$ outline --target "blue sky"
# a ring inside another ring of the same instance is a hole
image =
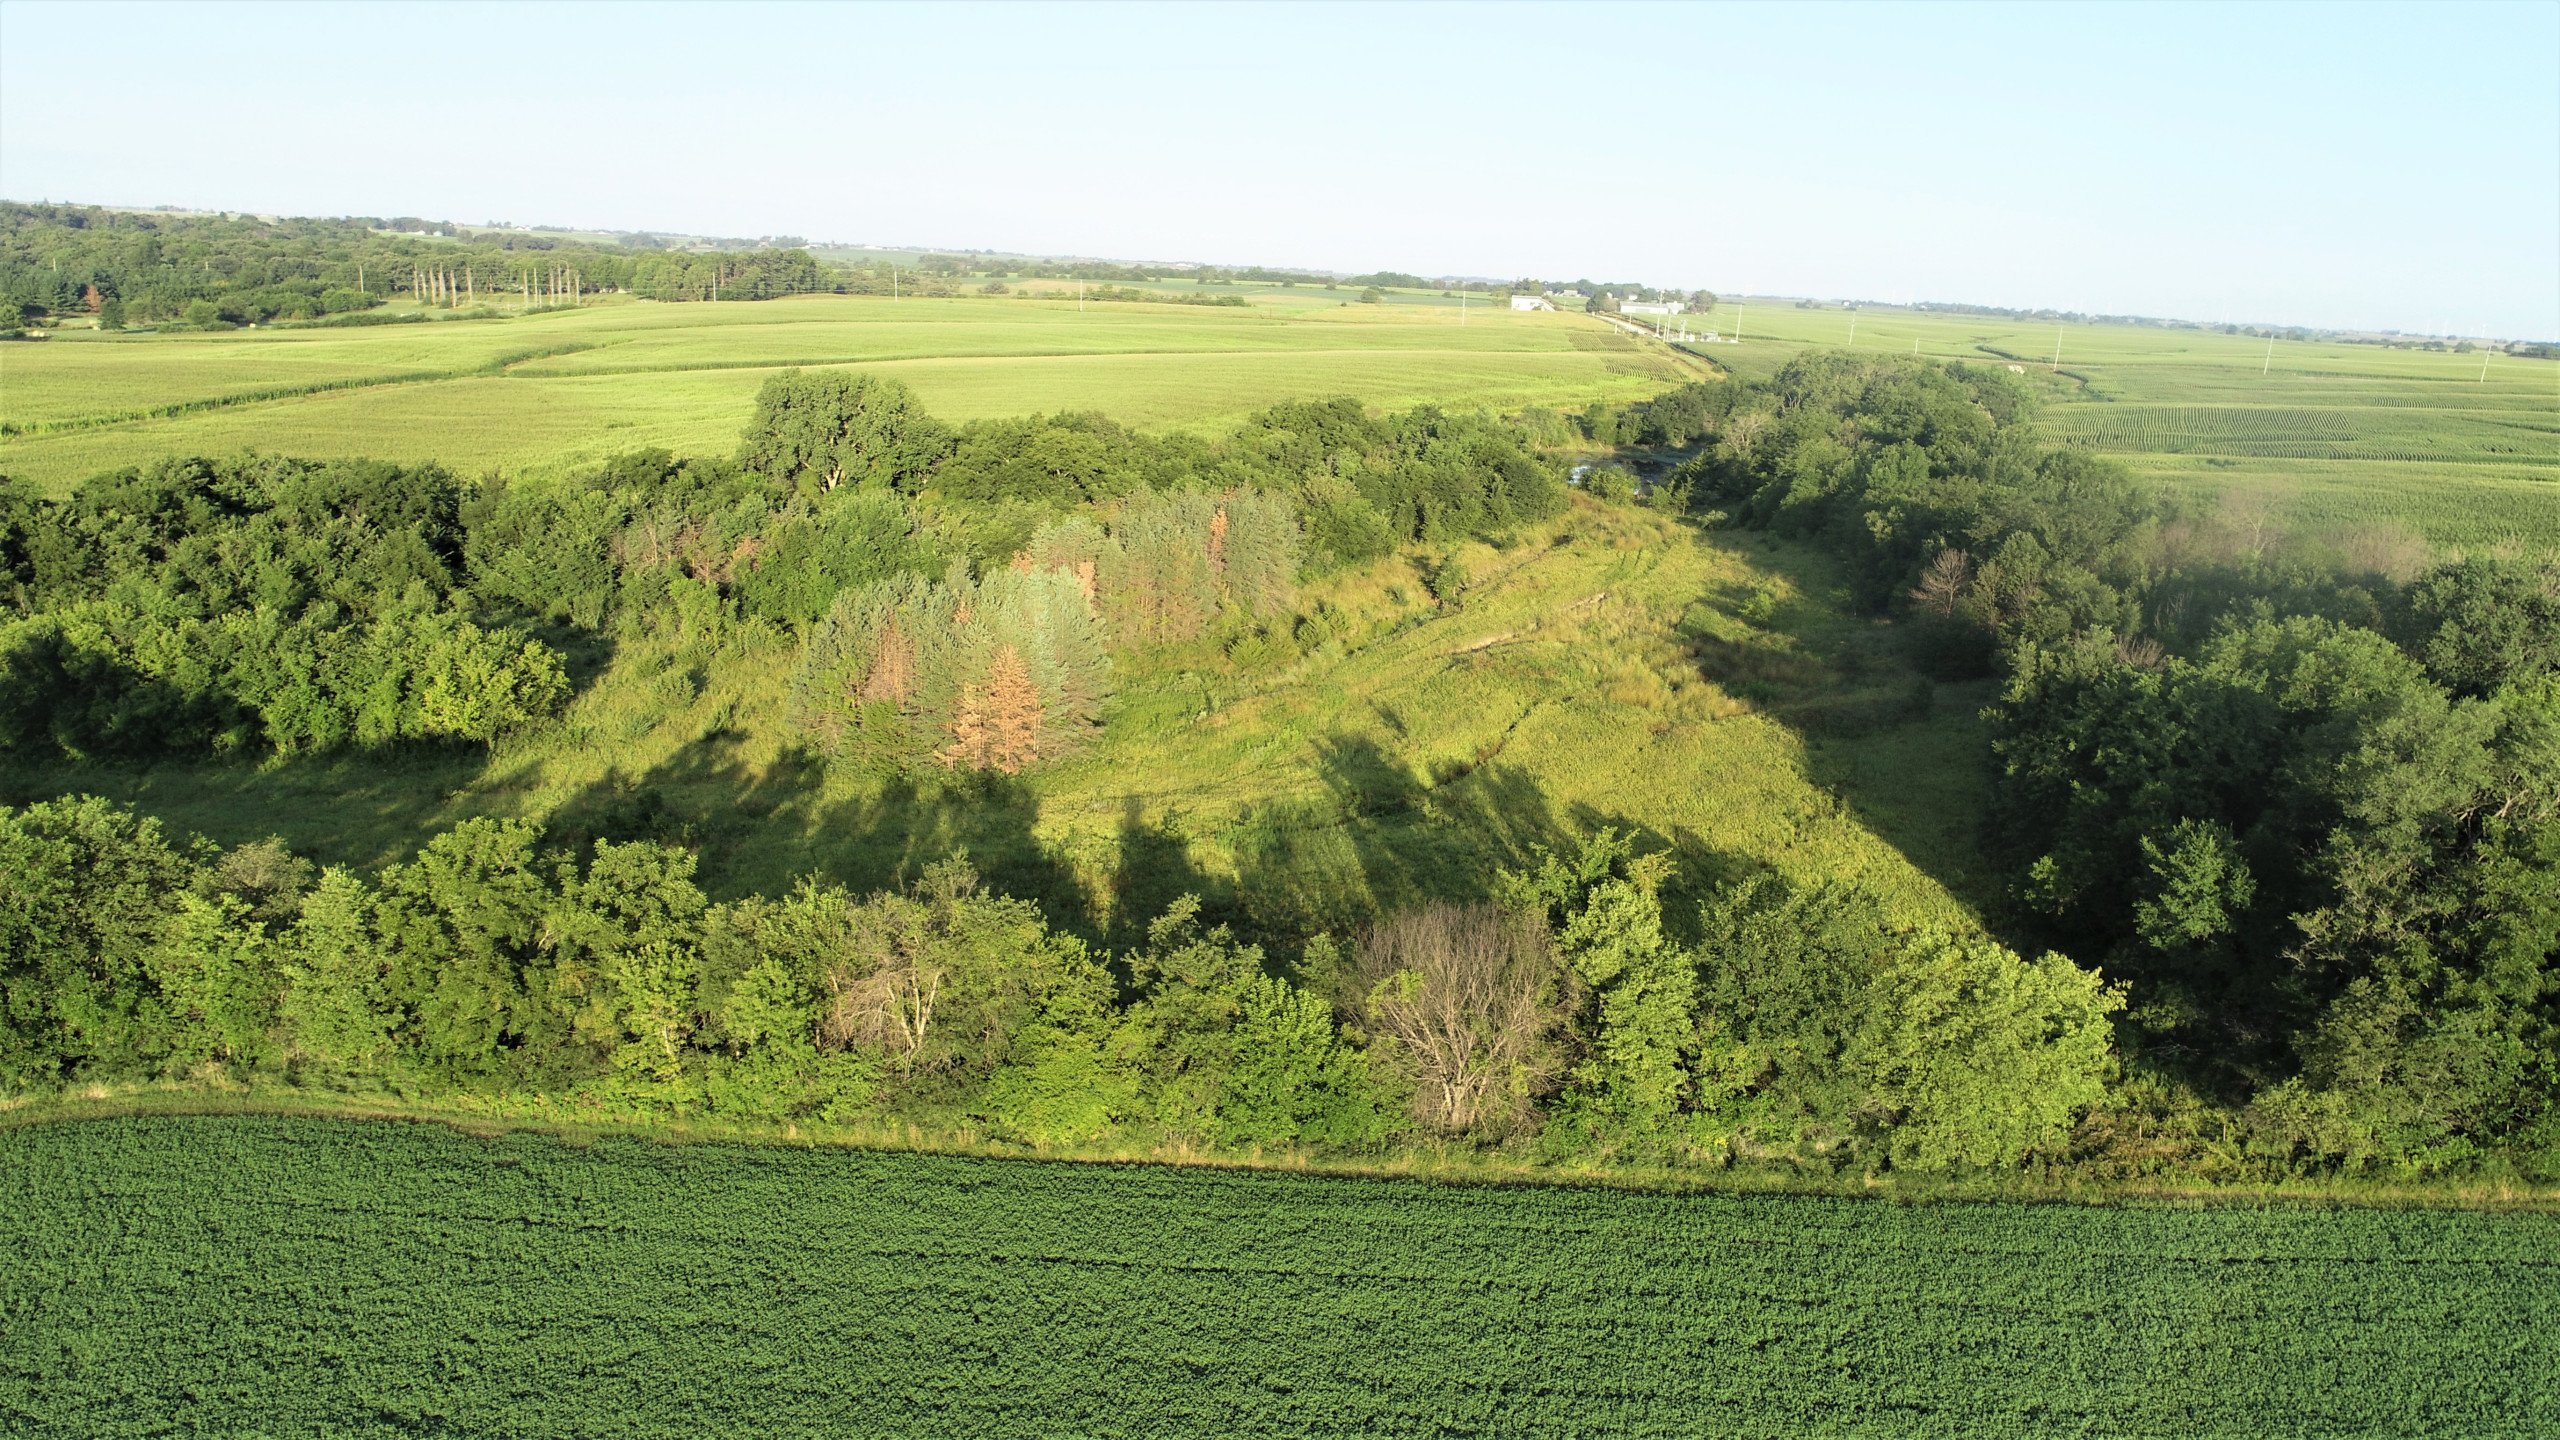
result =
[[[1353,269],[1631,279],[1753,293],[1959,301],[2239,320],[2560,337],[2560,0],[2485,5],[1064,7],[75,5],[0,2],[0,196],[286,212],[382,214]]]

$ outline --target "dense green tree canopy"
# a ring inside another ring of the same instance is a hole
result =
[[[1718,903],[1694,948],[1668,934],[1657,896],[1671,866],[1611,831],[1505,887],[1504,909],[1416,911],[1363,936],[1367,1025],[1345,1026],[1302,964],[1291,975],[1183,896],[1116,957],[1058,932],[1035,904],[985,893],[965,861],[936,862],[905,890],[862,897],[811,881],[785,896],[709,902],[687,851],[646,841],[567,847],[525,821],[468,819],[372,876],[300,866],[276,848],[172,844],[152,820],[88,798],[0,810],[0,857],[20,880],[0,902],[0,1091],[220,1071],[241,1079],[441,1092],[585,1094],[687,1114],[972,1125],[1033,1144],[1083,1143],[1123,1129],[1209,1144],[1374,1148],[1418,1128],[1482,1139],[1544,1127],[1539,1144],[1575,1151],[1722,1155],[1798,1142],[1870,1165],[2006,1167],[2054,1151],[2103,1092],[2111,990],[2056,956],[2029,963],[1981,937],[1850,927],[1854,959],[1794,1014],[1773,1020],[1747,986],[1811,998],[1786,961],[1730,962],[1751,947],[1795,944],[1794,929],[1762,923],[1793,911],[1752,889]],[[1801,1069],[1779,1058],[1808,1026],[1827,1026],[1840,1061]]]
[[[760,389],[740,453],[740,462],[751,470],[807,491],[832,491],[841,486],[887,490],[913,490],[949,448],[948,431],[925,415],[903,384],[858,370],[833,369],[814,372],[792,371],[771,377]]]
[[[1984,367],[1805,355],[1764,386],[1725,381],[1672,392],[1611,423],[1629,439],[1692,452],[1675,474],[1693,504],[1822,545],[1843,559],[1865,604],[1903,614],[1921,661],[1951,678],[2000,673],[2005,685],[1989,716],[1999,777],[1982,833],[2008,879],[2015,932],[2093,962],[2130,987],[2129,1015],[2146,1063],[2178,1084],[2248,1101],[2252,1138],[2284,1161],[2433,1168],[2470,1163],[2504,1145],[2545,1156],[2560,1125],[2560,872],[2551,865],[2560,800],[2560,581],[2548,561],[2478,556],[2442,561],[2405,582],[2305,557],[2164,502],[2105,460],[2039,443],[2020,382]]]

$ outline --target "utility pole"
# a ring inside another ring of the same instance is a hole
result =
[[[2262,379],[2267,376],[2271,368],[2273,337],[2270,334],[2262,361]]]
[[[1853,312],[1848,335],[1848,345],[1854,348],[1855,333],[1857,322],[1857,317]]]
[[[897,276],[894,261],[888,263],[892,285],[892,294],[893,302],[898,298],[897,283]]]
[[[2057,325],[2057,339],[2055,352],[2051,368],[2058,374],[2059,361],[2062,345],[2063,327]]]
[[[1738,343],[1743,339],[1743,304],[1737,297],[1736,304],[1736,314],[1734,340]]]

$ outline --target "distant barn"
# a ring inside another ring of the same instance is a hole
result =
[[[1555,308],[1547,299],[1536,296],[1516,295],[1510,298],[1510,308],[1516,311],[1535,311],[1544,310],[1551,311]]]

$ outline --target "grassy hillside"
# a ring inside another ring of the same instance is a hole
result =
[[[2560,1426],[2549,1315],[2560,1299],[2549,1214],[1972,1205],[1913,1208],[1860,1200],[1437,1186],[1212,1170],[1079,1166],[913,1155],[468,1136],[430,1125],[165,1116],[0,1131],[0,1220],[17,1239],[0,1285],[0,1418],[25,1437],[198,1433],[321,1434],[1414,1435],[2532,1435]]]
[[[2213,332],[2114,325],[2046,323],[1871,307],[1808,309],[1744,301],[1689,320],[1690,328],[1743,333],[1743,342],[1697,347],[1743,375],[1769,374],[1807,347],[1832,347],[2017,364],[2051,392],[2040,423],[2054,438],[2122,458],[2140,474],[2193,494],[2242,496],[2302,525],[2340,529],[2405,524],[2433,543],[2466,546],[2519,542],[2547,547],[2560,531],[2560,363],[2509,357],[2262,339]]]
[[[1982,783],[1972,687],[1932,687],[1909,671],[1880,627],[1848,618],[1836,581],[1810,552],[1749,536],[1700,533],[1647,512],[1583,502],[1504,550],[1470,544],[1454,557],[1472,579],[1442,602],[1425,579],[1444,557],[1418,554],[1317,587],[1301,607],[1328,615],[1337,638],[1197,645],[1125,674],[1098,744],[1082,757],[1026,775],[932,788],[830,772],[794,746],[782,706],[798,643],[769,633],[722,649],[629,649],[607,658],[563,717],[503,743],[487,759],[299,759],[253,768],[209,762],[0,771],[0,801],[94,790],[230,844],[279,832],[295,849],[332,863],[402,859],[430,832],[475,813],[538,818],[572,830],[649,831],[698,845],[714,893],[777,893],[808,872],[860,886],[887,885],[962,846],[1004,888],[1037,896],[1094,932],[1125,934],[1187,888],[1282,936],[1339,927],[1422,897],[1480,897],[1494,869],[1575,828],[1633,826],[1678,849],[1690,885],[1770,865],[1799,879],[1860,878],[1915,916],[1951,917],[1980,881],[1969,860]]]
[[[1647,396],[1688,372],[1665,351],[1572,316],[1475,310],[1466,317],[1421,305],[1362,306],[1316,292],[1237,308],[1025,299],[905,299],[821,296],[733,305],[621,303],[506,319],[353,328],[116,335],[79,331],[0,352],[0,419],[19,431],[0,439],[0,470],[55,492],[94,472],[174,453],[225,453],[242,448],[317,457],[365,455],[543,476],[647,445],[700,454],[729,451],[763,380],[779,368],[859,364],[906,381],[936,414],[952,419],[1097,408],[1130,425],[1216,429],[1286,398],[1351,395],[1383,408],[1427,402],[1500,410]]]

